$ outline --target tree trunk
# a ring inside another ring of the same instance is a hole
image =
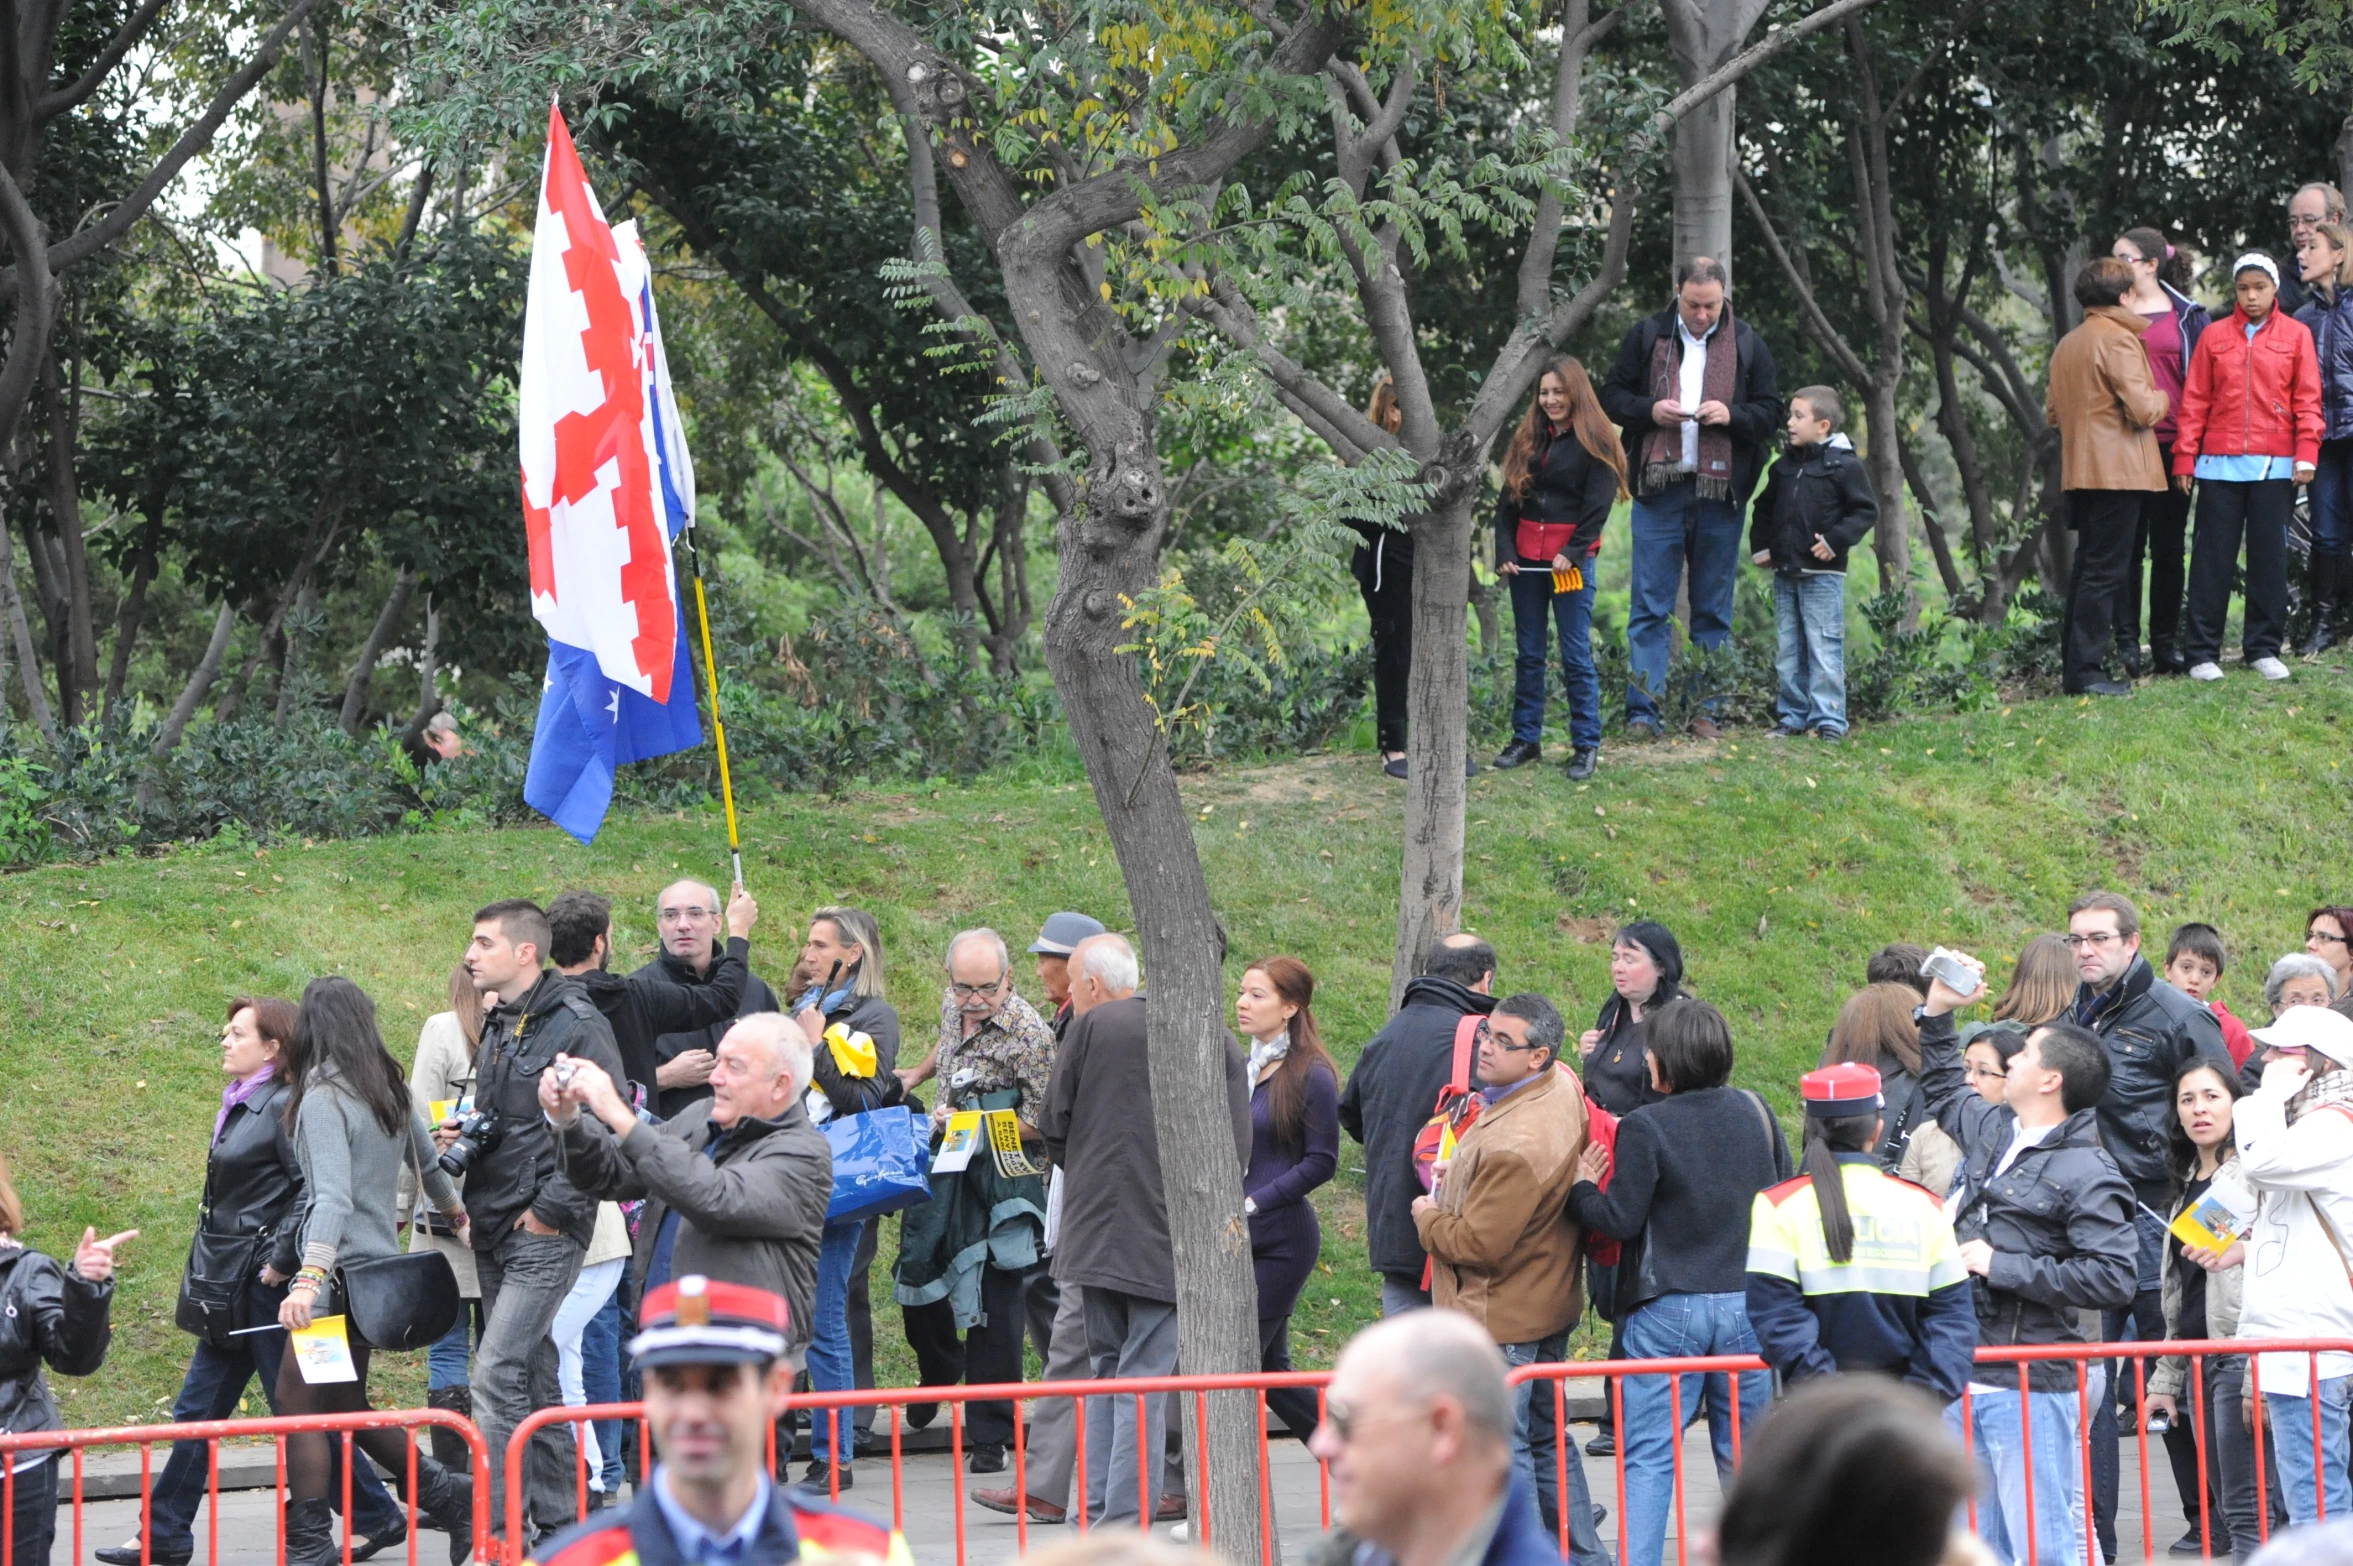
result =
[[[1875,377],[1864,389],[1867,448],[1864,464],[1881,508],[1873,539],[1883,592],[1893,588],[1910,588],[1910,547],[1905,498],[1906,486],[1900,457],[1901,427],[1893,385]],[[1908,628],[1916,612],[1908,609],[1904,620]]]
[[[54,752],[59,749],[59,734],[42,686],[40,662],[16,579],[14,540],[11,530],[0,522],[0,608],[5,611],[9,632],[15,642],[21,682],[27,699],[28,712]]]
[[[116,632],[103,699],[102,720],[111,720],[125,690],[130,661],[143,625],[147,594],[155,574],[158,550],[158,531],[150,526],[141,544],[118,616]]]
[[[52,356],[44,357],[42,375],[50,406],[50,504],[56,519],[65,568],[64,581],[71,678],[60,682],[65,689],[64,720],[68,727],[81,723],[87,698],[98,691],[92,590],[74,466],[75,438],[72,404]]]
[[[1149,1044],[1152,1111],[1174,1254],[1181,1361],[1188,1374],[1249,1373],[1258,1367],[1256,1293],[1241,1179],[1227,1107],[1223,975],[1226,941],[1212,908],[1186,808],[1132,655],[1117,650],[1127,639],[1120,600],[1140,596],[1158,580],[1157,541],[1167,527],[1166,494],[1147,427],[1129,443],[1097,442],[1079,512],[1063,517],[1058,532],[1060,579],[1043,628],[1047,661],[1127,887],[1150,987]],[[1215,1544],[1240,1561],[1259,1556],[1256,1400],[1231,1394],[1211,1399],[1208,1431],[1193,1430],[1189,1474],[1219,1500]],[[1115,421],[1097,414],[1098,431]],[[1198,1489],[1191,1515],[1202,1515]]]
[[[1953,557],[1948,539],[1938,517],[1938,507],[1912,443],[1907,438],[1899,443],[1903,475],[1916,503],[1937,570],[1947,595],[1948,607],[1956,611],[1965,603],[1968,589]]]
[[[1442,484],[1438,508],[1410,519],[1415,548],[1413,582],[1413,657],[1408,678],[1407,753],[1409,774],[1396,942],[1390,997],[1392,1011],[1400,1002],[1406,983],[1420,972],[1432,944],[1460,927],[1465,829],[1468,681],[1466,639],[1475,482],[1470,460],[1449,464],[1447,456],[1473,457],[1469,435],[1449,436],[1449,452],[1425,471],[1425,482],[1441,464],[1455,473],[1452,483]]]
[[[356,735],[365,714],[368,691],[374,670],[386,646],[404,621],[408,606],[419,581],[417,570],[404,567],[359,653],[345,690],[339,720],[340,728],[348,735]]]
[[[178,745],[194,713],[215,681],[225,657],[236,620],[233,604],[224,602],[220,608],[207,647],[158,733],[151,750],[152,757],[160,761]]]
[[[1670,154],[1673,189],[1674,262],[1678,266],[1694,255],[1709,255],[1722,262],[1731,276],[1737,88],[1729,86],[1689,111],[1675,126]],[[1763,8],[1754,0],[1662,0],[1661,11],[1668,27],[1670,54],[1681,85],[1688,90],[1738,53]]]

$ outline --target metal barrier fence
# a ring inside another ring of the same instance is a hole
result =
[[[1271,1563],[1279,1520],[1274,1452],[1268,1393],[1296,1389],[1312,1396],[1320,1422],[1328,1373],[1292,1373],[895,1389],[802,1395],[793,1404],[836,1430],[828,1490],[842,1500],[843,1454],[858,1409],[875,1409],[874,1442],[889,1454],[890,1524],[905,1534],[911,1523],[905,1413],[910,1405],[936,1404],[947,1424],[950,1467],[944,1511],[956,1566],[969,1564],[968,1406],[996,1401],[1013,1407],[1007,1451],[1016,1550],[1030,1548],[1032,1430],[1023,1412],[1066,1403],[1071,1423],[1071,1521],[1082,1533],[1088,1526],[1089,1424],[1107,1420],[1115,1398],[1132,1400],[1138,1516],[1152,1516],[1157,1473],[1149,1460],[1153,1420],[1147,1398],[1173,1397],[1198,1431],[1205,1425],[1212,1396],[1249,1396],[1258,1418],[1256,1506],[1264,1561]],[[2047,1361],[2073,1366],[2075,1429],[2068,1468],[2083,1527],[2083,1552],[2047,1550],[2039,1533],[2033,1422],[2021,1419],[2018,1436],[2025,1489],[2024,1538],[2011,1540],[2011,1553],[2024,1561],[2079,1561],[2098,1566],[2102,1557],[2093,1524],[2094,1459],[2091,1436],[2096,1396],[2116,1397],[2108,1377],[2093,1372],[2113,1365],[2130,1378],[2141,1518],[2140,1560],[2152,1563],[2160,1554],[2153,1511],[2147,1420],[2147,1360],[2181,1356],[2192,1363],[2180,1401],[2194,1449],[2198,1499],[2193,1522],[2210,1555],[2219,1532],[2213,1480],[2219,1469],[2204,1374],[2208,1359],[2245,1362],[2251,1386],[2248,1405],[2263,1410],[2260,1355],[2300,1355],[2316,1380],[2322,1353],[2353,1353],[2353,1340],[2208,1341],[2159,1344],[2132,1343],[1981,1349],[1976,1385],[2007,1390],[2012,1377],[2025,1393],[2033,1366]],[[1533,1365],[1511,1372],[1513,1385],[1536,1384],[1531,1396],[1549,1402],[1553,1420],[1552,1478],[1556,1497],[1573,1493],[1568,1463],[1585,1461],[1569,1437],[1571,1387],[1599,1381],[1619,1437],[1604,1499],[1614,1506],[1621,1561],[1630,1522],[1626,1426],[1627,1385],[1664,1377],[1668,1452],[1661,1471],[1671,1484],[1661,1535],[1673,1529],[1675,1566],[1689,1566],[1691,1487],[1683,1454],[1685,1415],[1699,1410],[1687,1378],[1716,1375],[1736,1391],[1740,1374],[1766,1368],[1755,1356]],[[346,1460],[343,1481],[348,1516],[353,1430],[436,1425],[461,1431],[473,1454],[475,1489],[474,1550],[485,1566],[495,1566],[503,1558],[490,1530],[487,1451],[480,1431],[460,1416],[435,1409],[0,1436],[0,1465],[13,1450],[63,1448],[71,1452],[74,1560],[85,1561],[82,1453],[90,1447],[140,1447],[143,1494],[153,1447],[181,1438],[210,1443],[208,1482],[212,1561],[218,1561],[219,1440],[262,1435],[276,1440],[278,1489],[285,1487],[285,1436],[300,1431],[341,1432]],[[506,1474],[505,1538],[522,1540],[528,1496],[528,1442],[536,1430],[613,1419],[637,1424],[639,1452],[648,1451],[641,1403],[541,1409],[518,1426],[500,1457]],[[1209,1494],[1204,1473],[1186,1475],[1187,1509],[1198,1545],[1214,1547],[1222,1499]],[[1734,1466],[1746,1430],[1763,1412],[1734,1395],[1723,1410]],[[1971,1391],[1948,1414],[1973,1450],[1982,1393]],[[1319,1462],[1314,1472],[1316,1526],[1331,1526],[1330,1478]],[[2257,1539],[2270,1537],[2274,1492],[2267,1477],[2258,1484]],[[580,1515],[587,1514],[590,1490],[587,1466],[574,1441],[574,1499]],[[2255,1475],[2264,1476],[2268,1432],[2258,1416],[2250,1431]],[[2305,1484],[2297,1514],[2326,1517],[2325,1490]],[[942,1558],[931,1536],[939,1508],[935,1497],[928,1528],[914,1542],[921,1558]],[[1570,1556],[1570,1516],[1564,1507],[1557,1523],[1561,1553]],[[2323,1468],[2322,1436],[2316,1420],[2311,1435],[2314,1475]],[[416,1562],[416,1507],[409,1502],[409,1566]],[[1980,1500],[1970,1502],[1969,1526],[1980,1528]],[[0,1562],[10,1558],[5,1539],[0,1539]],[[149,1540],[142,1511],[142,1554]],[[351,1566],[348,1529],[343,1562]],[[1038,1496],[1057,1505],[1069,1496]],[[285,1553],[281,1522],[277,1554]],[[880,1513],[879,1499],[862,1508]]]
[[[444,1409],[411,1409],[275,1417],[0,1435],[0,1562],[13,1561],[18,1452],[58,1451],[70,1466],[70,1493],[59,1494],[60,1507],[71,1504],[72,1561],[78,1566],[85,1560],[85,1454],[92,1448],[137,1447],[140,1457],[141,1520],[138,1532],[142,1566],[149,1566],[153,1546],[148,1511],[155,1448],[186,1440],[206,1443],[207,1561],[220,1558],[220,1444],[223,1440],[266,1437],[273,1440],[277,1495],[285,1494],[287,1481],[286,1437],[303,1433],[340,1434],[340,1513],[351,1516],[356,1431],[437,1427],[454,1431],[467,1443],[474,1480],[472,1546],[477,1561],[494,1560],[488,1486],[491,1453],[481,1432],[467,1418]],[[417,1448],[412,1438],[402,1487],[408,1566],[416,1566],[420,1514],[416,1504]],[[283,1513],[276,1520],[275,1556],[286,1559]],[[344,1529],[341,1566],[352,1566],[352,1534]]]

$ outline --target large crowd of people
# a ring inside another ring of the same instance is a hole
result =
[[[1321,1038],[1307,965],[1278,954],[1242,968],[1225,1062],[1234,1149],[1255,1261],[1263,1368],[1290,1369],[1289,1316],[1323,1255],[1314,1194],[1336,1176],[1343,1134],[1363,1146],[1365,1236],[1385,1318],[1434,1312],[1459,1323],[1406,1355],[1433,1364],[1473,1341],[1505,1368],[1558,1362],[1590,1310],[1624,1362],[1756,1353],[1767,1372],[1624,1376],[1587,1454],[1623,1453],[1625,1566],[1657,1566],[1678,1501],[1680,1428],[1704,1416],[1723,1480],[1784,1392],[1837,1372],[1880,1371],[1943,1407],[1979,1470],[1977,1532],[1999,1561],[2080,1559],[2087,1528],[2113,1554],[2119,1420],[2162,1435],[2199,1550],[2246,1556],[2266,1530],[2353,1514],[2353,1354],[2231,1353],[1975,1364],[1980,1347],[2352,1338],[2353,906],[2322,905],[2264,977],[2265,1020],[2252,1029],[2211,997],[2228,957],[2211,925],[2182,924],[2159,955],[2126,897],[2092,892],[2021,951],[1998,998],[1976,957],[1897,944],[1870,955],[1800,1091],[1804,1129],[1796,1155],[1764,1097],[1733,1085],[1738,1047],[1665,926],[1633,921],[1612,940],[1611,991],[1576,1038],[1553,997],[1498,991],[1503,958],[1474,933],[1445,937],[1344,1080]],[[776,1301],[779,1354],[825,1392],[872,1384],[874,1221],[829,1222],[834,1166],[823,1123],[907,1104],[939,1140],[960,1112],[1009,1110],[1024,1156],[975,1158],[903,1213],[886,1277],[926,1387],[1019,1381],[1025,1340],[1052,1381],[1179,1373],[1173,1253],[1152,1109],[1143,975],[1129,941],[1081,913],[1056,913],[1028,944],[1044,1006],[1023,999],[1006,939],[977,927],[946,943],[936,1029],[914,1063],[886,988],[879,923],[859,908],[819,908],[779,990],[751,974],[755,901],[687,880],[660,894],[663,957],[625,978],[611,972],[610,904],[587,893],[485,906],[404,1080],[365,991],[341,976],[225,1008],[222,1094],[178,1320],[196,1338],[175,1417],[224,1417],[256,1379],[278,1413],[362,1411],[374,1353],[426,1347],[435,1406],[472,1413],[496,1452],[535,1409],[637,1396],[651,1303],[690,1281]],[[339,1442],[320,1432],[287,1441],[287,1559],[316,1566],[401,1543],[411,1515],[466,1555],[475,1480],[460,1445],[427,1453],[390,1427],[361,1433],[347,1485]],[[1152,1396],[1089,1405],[1082,1494],[1070,1400],[1033,1404],[1023,1489],[975,1487],[977,1504],[1041,1521],[1177,1522],[1188,1509],[1177,1409]],[[90,1234],[67,1267],[12,1243],[0,1250],[0,1394],[16,1430],[56,1427],[40,1367],[87,1375],[105,1355],[114,1247]],[[1514,1487],[1578,1562],[1605,1562],[1596,1507],[1553,1401],[1526,1384],[1462,1417],[1496,1435]],[[632,1478],[628,1429],[558,1421],[535,1435],[519,1505],[532,1542],[576,1525],[577,1463],[597,1509]],[[429,1251],[449,1256],[466,1303],[440,1342],[371,1344],[353,1280],[366,1265]],[[186,1566],[205,1485],[205,1447],[177,1444],[153,1484],[141,1537],[96,1552],[107,1566]],[[801,1500],[852,1489],[867,1429],[838,1409],[812,1427]],[[1272,1394],[1269,1423],[1330,1460],[1354,1438],[1334,1395]],[[286,1335],[349,1311],[351,1380],[309,1381]],[[12,1563],[43,1561],[54,1465],[18,1472]],[[972,1473],[1005,1474],[1013,1408],[970,1405],[963,1446]],[[0,1186],[0,1235],[23,1227]]]

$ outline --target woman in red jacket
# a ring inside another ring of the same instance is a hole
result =
[[[2183,389],[2173,452],[2173,483],[2184,494],[2197,482],[2186,647],[2192,680],[2220,681],[2219,654],[2227,616],[2232,573],[2244,534],[2247,569],[2242,651],[2246,662],[2268,680],[2286,680],[2290,672],[2280,658],[2286,620],[2286,533],[2296,486],[2314,475],[2322,430],[2319,372],[2310,330],[2275,307],[2280,273],[2272,257],[2252,251],[2233,264],[2236,311],[2199,336]]]

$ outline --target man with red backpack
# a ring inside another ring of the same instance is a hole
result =
[[[1559,1012],[1544,996],[1526,992],[1498,1003],[1477,1046],[1478,1107],[1449,1160],[1440,1166],[1433,1193],[1413,1201],[1411,1211],[1430,1261],[1434,1303],[1477,1319],[1514,1367],[1558,1362],[1566,1357],[1566,1334],[1582,1314],[1579,1227],[1565,1215],[1569,1190],[1576,1184],[1586,1137],[1586,1104],[1577,1077],[1556,1067],[1566,1030]],[[1541,1499],[1556,1486],[1552,1422],[1532,1420],[1532,1402],[1552,1397],[1552,1383],[1533,1379],[1514,1387],[1514,1459]],[[1571,1461],[1568,1509],[1572,1561],[1603,1561],[1581,1462]]]
[[[1415,1162],[1416,1140],[1433,1115],[1441,1091],[1454,1082],[1457,1036],[1492,1011],[1496,958],[1491,945],[1473,934],[1456,933],[1432,945],[1423,974],[1408,983],[1400,1009],[1364,1049],[1341,1095],[1339,1122],[1365,1149],[1367,1235],[1370,1266],[1383,1276],[1382,1311],[1385,1316],[1428,1305],[1427,1260],[1411,1208],[1426,1189]]]

